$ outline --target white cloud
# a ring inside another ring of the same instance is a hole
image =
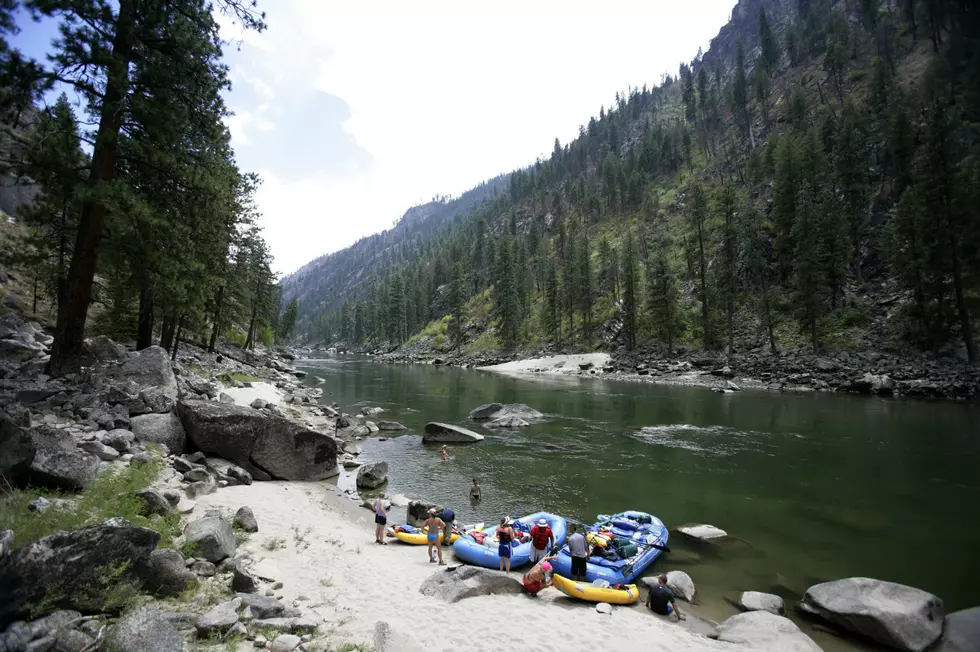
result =
[[[229,52],[233,75],[255,95],[256,102],[229,121],[235,144],[248,144],[250,135],[275,123],[287,149],[310,169],[309,174],[287,177],[267,168],[258,201],[279,270],[292,271],[316,256],[347,246],[359,237],[387,228],[411,205],[439,193],[458,194],[489,177],[531,163],[536,156],[549,154],[556,135],[564,143],[577,136],[578,128],[629,86],[657,83],[664,71],[676,72],[678,62],[691,59],[725,23],[735,0],[694,0],[684,3],[614,0],[603,3],[551,0],[533,2],[505,0],[487,6],[436,0],[420,2],[328,3],[321,0],[266,0],[269,30],[258,38],[246,36],[242,52]],[[288,132],[277,111],[307,100],[316,90],[341,98],[351,110],[349,116],[323,115],[352,137],[355,144],[319,143],[308,133]],[[262,170],[262,152],[254,145],[241,150],[240,161]],[[371,163],[348,157],[356,146],[367,153]],[[271,103],[272,118],[258,109]]]

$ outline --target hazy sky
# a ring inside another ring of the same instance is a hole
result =
[[[727,20],[735,0],[628,1],[506,0],[480,4],[438,0],[355,2],[323,0],[260,0],[270,28],[259,36],[227,26],[222,33],[243,38],[240,50],[226,48],[233,86],[227,102],[235,114],[228,122],[240,168],[258,172],[264,181],[258,196],[265,233],[280,272],[293,271],[313,258],[346,247],[363,236],[388,228],[411,206],[441,194],[458,195],[483,180],[533,162],[537,156],[550,154],[555,136],[566,144],[602,105],[611,106],[616,90],[657,83],[665,70],[675,75],[679,61],[690,61]],[[26,27],[22,47],[36,51],[52,30]]]

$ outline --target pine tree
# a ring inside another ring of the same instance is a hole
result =
[[[449,325],[450,340],[454,348],[459,348],[463,340],[463,319],[468,283],[465,272],[461,263],[456,263],[453,270],[453,278],[450,289],[450,312],[452,319]]]
[[[598,290],[600,295],[609,295],[614,302],[618,301],[619,267],[615,249],[613,249],[607,236],[603,235],[599,242],[597,251],[599,260],[599,285]]]
[[[858,282],[862,282],[862,273],[860,259],[860,250],[861,240],[865,232],[868,199],[867,194],[865,135],[862,130],[862,119],[853,103],[847,102],[843,109],[836,133],[834,153],[834,166],[835,184],[841,196],[841,204],[849,227],[850,239],[850,248],[854,256],[852,266]]]
[[[278,339],[284,341],[289,339],[295,326],[298,313],[298,301],[294,297],[288,304],[279,321],[278,328]],[[349,305],[345,304],[346,309],[344,321],[345,327],[344,332],[348,334],[344,337],[349,337],[349,332],[346,328],[347,319],[346,314],[349,314]]]
[[[637,312],[638,298],[640,294],[637,263],[634,240],[632,230],[628,230],[623,238],[622,273],[622,311],[623,323],[622,334],[626,347],[631,350],[636,346],[637,332]]]
[[[561,339],[560,332],[561,317],[560,292],[557,269],[558,265],[557,261],[549,258],[545,263],[545,272],[543,294],[543,303],[541,315],[542,323],[542,328],[553,343],[559,343]]]
[[[734,76],[732,84],[732,113],[735,118],[737,125],[743,136],[751,136],[751,123],[748,111],[748,84],[745,71],[745,57],[742,43],[740,39],[736,45],[736,60]]]
[[[775,174],[773,184],[773,220],[775,229],[774,238],[774,256],[780,270],[781,277],[785,279],[789,272],[795,247],[791,232],[796,220],[797,193],[799,175],[796,151],[796,142],[791,136],[784,136],[777,141],[775,148]]]
[[[772,225],[768,220],[764,220],[755,206],[750,201],[740,214],[739,225],[743,243],[746,273],[749,283],[753,286],[757,311],[761,323],[765,329],[771,353],[776,354],[774,297],[772,287],[774,281],[772,271]]]
[[[655,335],[666,343],[668,355],[673,355],[673,347],[679,310],[679,294],[669,259],[670,248],[668,238],[663,225],[658,225],[653,229],[649,246],[649,255],[646,265],[647,308]]]
[[[388,288],[387,305],[387,337],[389,341],[399,344],[407,339],[406,295],[402,277],[400,273],[395,273],[392,277]]]
[[[517,344],[520,318],[520,311],[513,247],[506,241],[500,245],[497,257],[498,261],[494,292],[496,310],[499,319],[503,346],[509,350]]]
[[[761,55],[766,73],[770,76],[774,73],[779,61],[779,45],[772,32],[766,14],[764,7],[760,7],[759,18],[759,42],[761,51]]]
[[[694,244],[696,248],[696,272],[699,288],[698,297],[701,307],[702,347],[707,350],[712,347],[713,343],[711,328],[709,304],[707,271],[708,265],[706,252],[708,235],[707,228],[708,208],[704,190],[700,182],[694,181],[687,186],[686,208],[685,214]]]
[[[721,186],[718,201],[718,209],[721,225],[721,245],[719,249],[720,256],[719,289],[725,309],[727,330],[727,347],[729,356],[734,355],[734,317],[736,293],[737,233],[736,225],[737,199],[733,185],[729,182]]]

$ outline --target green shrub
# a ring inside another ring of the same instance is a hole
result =
[[[259,341],[268,346],[273,346],[275,339],[275,333],[272,328],[267,326],[263,328],[260,334]]]
[[[239,346],[244,347],[246,340],[246,334],[239,329],[233,328],[227,331],[225,335],[226,340]]]
[[[0,499],[0,529],[12,529],[15,536],[15,547],[19,547],[59,531],[72,530],[100,523],[115,517],[122,517],[137,525],[155,530],[161,534],[160,547],[170,547],[180,532],[180,514],[172,511],[165,516],[144,516],[140,514],[145,502],[136,496],[136,492],[147,488],[159,474],[163,466],[162,455],[154,453],[152,462],[141,465],[131,465],[118,470],[110,468],[98,475],[94,483],[80,494],[72,495],[32,488],[22,490],[16,489]],[[41,512],[31,512],[27,506],[40,495],[53,500],[53,505]]]

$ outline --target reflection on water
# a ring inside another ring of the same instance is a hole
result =
[[[410,429],[407,434],[382,441],[374,437],[362,443],[365,458],[385,459],[390,465],[389,492],[429,498],[453,506],[461,521],[494,521],[503,515],[549,510],[589,523],[599,514],[635,509],[657,514],[671,529],[686,522],[708,522],[728,530],[736,539],[721,547],[694,547],[673,536],[671,545],[717,617],[735,612],[722,598],[740,590],[774,591],[792,599],[815,581],[862,574],[918,586],[942,597],[950,611],[978,604],[977,588],[966,581],[980,576],[980,409],[959,404],[893,401],[823,394],[779,394],[754,391],[722,396],[703,389],[550,376],[514,376],[434,366],[385,365],[351,357],[298,362],[311,386],[323,378],[324,403],[337,401],[347,412],[375,404],[387,410],[376,418],[398,420]],[[466,417],[472,408],[491,401],[525,403],[549,416],[543,423],[517,430],[483,428]],[[487,437],[477,445],[452,447],[449,462],[440,462],[438,447],[422,445],[420,435],[426,421],[464,423]],[[471,506],[466,494],[473,477],[483,485],[484,501]],[[666,555],[653,569],[672,569],[672,555]]]

